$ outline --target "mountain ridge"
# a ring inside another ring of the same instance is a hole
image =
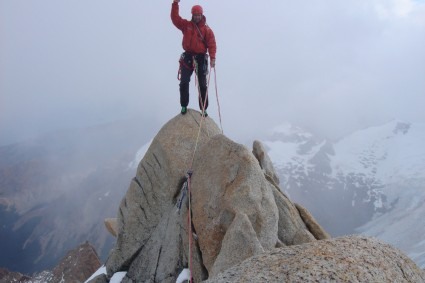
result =
[[[151,131],[147,125],[146,132],[133,130],[140,124],[136,121],[121,121],[84,129],[75,129],[56,132],[20,143],[0,147],[0,234],[5,240],[0,243],[0,247],[3,251],[15,246],[19,251],[12,256],[0,256],[0,266],[25,273],[30,273],[51,268],[67,251],[83,241],[90,240],[104,259],[114,240],[105,230],[100,220],[111,215],[119,204],[119,197],[127,185],[134,171],[126,167],[132,158],[140,143],[148,139]],[[15,223],[5,222],[13,218]],[[13,262],[22,262],[18,266]]]
[[[0,147],[0,204],[2,236],[18,239],[17,234],[26,235],[20,242],[25,258],[37,259],[44,245],[45,255],[58,255],[43,266],[52,266],[66,251],[77,243],[58,239],[41,243],[37,236],[44,235],[46,240],[58,237],[47,232],[55,221],[56,212],[59,208],[68,214],[76,209],[76,205],[90,192],[89,201],[106,207],[103,215],[97,215],[89,204],[76,215],[68,219],[72,230],[57,229],[63,231],[80,241],[96,238],[110,240],[93,241],[96,248],[104,256],[113,242],[100,221],[114,214],[114,207],[118,207],[119,197],[124,191],[135,168],[151,143],[151,134],[133,130],[139,126],[139,120],[125,126],[117,122],[121,133],[126,133],[131,139],[123,137],[109,138],[115,126],[111,125],[63,134],[50,138],[34,139],[29,142]],[[324,227],[334,235],[357,233],[381,237],[406,251],[419,264],[424,267],[423,242],[417,232],[415,245],[405,246],[413,240],[397,241],[396,230],[386,234],[379,224],[396,225],[393,220],[406,208],[412,215],[421,214],[420,206],[412,204],[411,199],[419,203],[425,198],[420,194],[423,183],[420,165],[425,163],[423,156],[407,152],[400,160],[415,162],[403,169],[412,169],[405,178],[392,178],[391,185],[373,177],[373,172],[381,173],[381,168],[372,169],[382,163],[382,147],[373,160],[362,159],[354,166],[369,165],[367,173],[348,170],[339,164],[344,170],[336,175],[335,156],[343,148],[334,145],[344,140],[332,141],[318,137],[298,127],[292,130],[290,123],[278,126],[265,143],[284,190],[289,196],[308,208]],[[381,138],[384,142],[399,141],[415,132],[417,137],[404,143],[412,150],[420,146],[418,141],[422,141],[423,125],[398,121],[391,121]],[[416,216],[416,222],[409,220],[409,214],[404,213],[402,218],[405,222],[403,229],[410,232],[422,220]],[[30,190],[34,192],[22,198],[17,195],[10,197],[12,193]],[[76,142],[68,137],[84,137],[86,141]],[[91,220],[83,218],[85,212],[95,217]],[[52,194],[46,191],[45,184],[56,191]],[[121,144],[110,151],[106,145]],[[407,193],[401,198],[398,192],[401,188]],[[83,168],[74,170],[80,161]],[[368,127],[369,132],[380,126]],[[4,223],[8,219],[14,219],[12,223]],[[90,131],[101,131],[98,136]],[[104,147],[97,147],[98,143],[104,143]],[[329,201],[319,201],[326,196]],[[400,187],[397,183],[402,181],[404,185]],[[105,147],[110,154],[105,156]],[[345,158],[351,162],[355,158]],[[7,266],[4,260],[0,265]],[[34,229],[39,224],[39,230]],[[28,271],[11,268],[20,271]]]
[[[421,219],[416,222],[409,221],[409,215],[402,212],[404,208],[413,213],[421,209],[412,204],[415,199],[417,203],[425,201],[424,191],[425,185],[425,151],[421,145],[421,141],[425,140],[425,125],[409,123],[395,120],[384,124],[357,131],[335,142],[317,138],[313,135],[287,123],[270,134],[269,140],[264,142],[268,148],[268,152],[282,181],[284,190],[292,197],[309,208],[329,232],[334,235],[357,233],[379,237],[403,249],[423,267],[425,247],[420,233],[425,233],[421,227],[425,227],[425,222]],[[408,231],[417,235],[413,241],[408,234],[397,240],[396,231],[386,234],[382,231],[389,227],[380,227],[380,220],[387,225],[401,225],[396,221],[391,222],[388,218],[395,219],[402,217],[407,222],[413,222],[408,226],[402,226]],[[347,221],[354,220],[348,225],[340,219],[341,214]],[[332,201],[323,201],[324,197]],[[326,206],[328,211],[323,211]],[[420,243],[416,249],[416,243]]]

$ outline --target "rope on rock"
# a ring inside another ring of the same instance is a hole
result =
[[[220,125],[221,131],[223,135],[224,132],[223,131],[222,122],[220,106],[218,95],[217,81],[216,70],[214,66],[213,70],[214,68],[214,75],[215,87],[216,97],[218,109]]]
[[[191,283],[193,278],[192,265],[192,226],[191,207],[191,176],[193,172],[190,169],[188,172],[187,186],[188,188],[188,202],[189,206],[188,211],[188,219],[189,247],[189,258],[188,256],[189,264],[190,277],[189,282]]]
[[[192,256],[192,238],[193,234],[192,230],[191,199],[191,179],[193,172],[193,164],[199,142],[201,130],[205,119],[205,110],[206,102],[208,98],[208,89],[210,81],[211,71],[211,67],[210,69],[208,77],[206,94],[204,100],[202,101],[200,86],[198,82],[198,65],[196,61],[197,60],[193,60],[195,65],[195,85],[197,85],[198,93],[198,98],[201,102],[202,108],[201,118],[196,139],[195,144],[194,150],[192,156],[189,167],[190,168],[187,172],[185,184],[184,182],[183,187],[183,191],[182,196],[178,202],[179,211],[180,209],[187,189],[188,201],[188,237],[189,245],[188,250],[189,254],[188,259],[189,270],[190,276],[189,282],[192,283],[193,279],[192,264],[193,261]],[[214,68],[215,88],[220,122],[221,132],[223,133],[221,114],[218,96],[217,83],[215,66]]]

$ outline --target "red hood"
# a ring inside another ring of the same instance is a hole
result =
[[[206,25],[206,18],[203,14],[202,17],[201,21],[197,24],[200,28],[201,27]],[[193,23],[193,19],[192,17],[192,21]]]

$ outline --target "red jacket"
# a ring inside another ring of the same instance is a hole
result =
[[[179,7],[177,2],[173,2],[171,12],[171,18],[174,25],[183,32],[183,38],[182,45],[184,50],[191,53],[205,53],[209,52],[211,59],[216,59],[216,43],[214,34],[212,30],[206,24],[206,19],[204,15],[202,19],[197,25],[199,27],[197,28],[195,23],[181,18],[179,14]],[[199,32],[200,31],[204,39],[204,42]]]

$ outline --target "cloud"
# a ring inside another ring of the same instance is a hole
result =
[[[423,1],[344,1],[286,2],[271,0],[263,2],[223,2],[201,1],[209,24],[215,32],[218,44],[216,75],[225,133],[237,139],[261,134],[262,130],[288,120],[333,137],[393,118],[412,121],[425,119],[420,105],[424,105],[425,47],[424,31],[425,5]],[[181,45],[181,33],[170,22],[170,3],[166,1],[147,2],[137,1],[84,1],[62,2],[47,0],[42,2],[2,1],[0,5],[0,36],[0,144],[61,127],[76,127],[140,115],[141,123],[164,123],[179,112],[178,82],[176,78]],[[218,121],[213,72],[211,79],[210,96],[210,116]],[[193,1],[180,1],[182,16],[188,19]],[[190,107],[197,108],[193,84]]]

